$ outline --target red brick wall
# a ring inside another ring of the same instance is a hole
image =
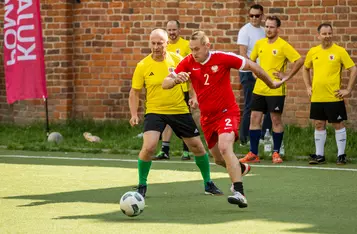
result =
[[[247,20],[247,9],[254,1],[223,0],[219,1],[208,0],[196,1],[175,0],[163,1],[150,1],[132,0],[128,1],[104,0],[82,0],[82,4],[76,4],[74,0],[41,0],[41,12],[42,16],[46,59],[47,84],[49,96],[49,112],[51,120],[72,118],[117,119],[129,118],[129,111],[127,101],[133,71],[137,62],[149,53],[148,44],[148,35],[154,27],[165,27],[166,20],[179,19],[183,25],[182,35],[187,38],[194,30],[201,29],[211,35],[214,49],[238,52],[236,42],[238,30]],[[322,1],[310,0],[289,1],[256,1],[265,7],[265,13],[279,15],[282,20],[282,37],[288,40],[302,55],[306,55],[308,49],[318,43],[316,36],[316,27],[322,22],[331,22],[334,27],[336,41],[347,49],[357,63],[357,0],[326,0]],[[9,106],[6,102],[3,63],[3,53],[0,53],[0,120],[18,122],[29,121],[44,117],[43,100],[21,101]],[[306,125],[308,121],[309,103],[300,72],[287,84],[289,89],[284,116],[284,122]],[[350,121],[357,120],[357,92],[353,91],[351,98],[347,101]],[[237,72],[233,72],[232,77],[238,100],[241,102]],[[0,18],[4,18],[3,3],[0,3]],[[4,38],[0,36],[0,44],[2,48]],[[343,83],[347,84],[346,74]],[[1,20],[1,34],[3,25]]]

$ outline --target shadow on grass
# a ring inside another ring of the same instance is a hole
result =
[[[346,185],[337,185],[332,187],[318,181],[321,176],[332,175],[326,177],[330,179],[340,175],[329,172],[320,172],[310,175],[304,175],[299,171],[289,172],[288,168],[278,175],[273,170],[259,169],[260,172],[264,172],[264,176],[249,176],[245,178],[246,184],[246,193],[250,202],[248,208],[242,209],[227,203],[227,195],[215,197],[203,195],[203,186],[201,181],[191,181],[154,184],[149,184],[146,201],[146,207],[143,214],[133,219],[122,214],[118,207],[118,211],[88,215],[59,216],[53,219],[58,220],[68,219],[72,220],[81,219],[89,219],[107,222],[130,223],[141,222],[154,223],[211,224],[239,221],[261,221],[279,223],[304,224],[312,227],[293,230],[289,232],[324,233],[340,233],[342,229],[344,233],[355,233],[356,225],[355,211],[357,207],[355,199],[348,201],[344,197],[353,190],[353,181],[349,181]],[[134,188],[126,186],[100,189],[95,189],[47,194],[12,196],[2,198],[2,199],[31,200],[33,201],[18,208],[33,207],[50,204],[56,204],[61,210],[61,203],[73,203],[80,202],[85,203],[118,204],[122,194]],[[228,178],[215,179],[216,184],[228,195]],[[355,196],[352,192],[351,200]],[[290,177],[285,176],[290,173]]]

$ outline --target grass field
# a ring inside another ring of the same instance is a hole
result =
[[[306,166],[306,162],[287,162],[282,165],[274,166],[270,162],[253,165],[251,173],[244,178],[245,192],[250,206],[243,210],[226,202],[230,184],[227,174],[223,168],[211,165],[212,177],[218,186],[225,192],[225,196],[215,197],[204,195],[200,174],[194,163],[172,160],[168,162],[154,162],[149,177],[149,184],[144,212],[138,217],[130,218],[121,213],[119,204],[120,196],[137,184],[136,158],[126,155],[14,151],[0,151],[0,233],[7,233],[220,233],[357,233],[356,198],[357,164],[350,164],[338,168],[332,163],[316,167]]]

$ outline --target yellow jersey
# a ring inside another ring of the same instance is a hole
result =
[[[176,67],[182,59],[181,56],[171,52],[167,52],[166,57],[164,61],[158,62],[152,59],[151,54],[146,57],[137,64],[132,80],[132,88],[139,89],[146,88],[146,100],[145,104],[146,108],[146,114],[150,113],[161,114],[185,114],[190,112],[184,98],[184,94],[181,85],[177,85],[170,89],[163,89],[162,86],[163,81]]]
[[[173,52],[182,56],[183,58],[191,53],[191,51],[189,47],[189,41],[184,39],[180,37],[178,41],[174,44],[172,44],[168,43],[167,47],[167,51]]]
[[[178,41],[174,44],[172,44],[168,43],[167,47],[167,51],[173,52],[182,56],[183,58],[191,53],[191,51],[189,47],[189,41],[184,39],[181,36]],[[188,86],[188,82],[186,82],[181,84],[184,92],[188,92],[189,88]]]
[[[335,91],[341,89],[341,72],[342,68],[348,69],[356,65],[355,64],[345,49],[335,44],[333,44],[329,49],[323,49],[321,45],[311,48],[308,53],[305,60],[304,65],[307,68],[313,68],[312,91],[311,102],[337,102],[343,100],[335,96]]]
[[[264,38],[257,41],[250,56],[251,60],[256,61],[259,57],[260,65],[268,74],[273,80],[279,81],[280,79],[274,76],[273,73],[280,71],[285,73],[287,66],[288,61],[292,63],[299,59],[301,57],[299,53],[287,42],[281,38],[279,36],[274,43],[268,43],[268,38]],[[272,89],[267,86],[261,79],[257,79],[254,88],[253,93],[260,95],[267,96],[286,96],[286,87],[285,83],[280,87],[276,89]]]

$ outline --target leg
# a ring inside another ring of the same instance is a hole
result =
[[[226,168],[226,163],[220,152],[218,148],[218,147],[217,143],[213,148],[210,149],[210,152],[213,157],[215,161],[215,164],[223,167]],[[251,168],[250,167],[248,164],[239,162],[240,168],[242,175],[243,176],[244,176],[249,173]]]
[[[252,81],[247,79],[242,81],[241,82],[243,86],[244,100],[244,106],[242,120],[240,127],[240,132],[239,132],[241,144],[246,144],[248,140],[249,134],[249,129],[251,112],[252,94],[254,87],[255,82],[254,77]],[[241,80],[243,76],[247,76],[249,75],[242,72],[240,74]]]
[[[210,167],[208,155],[206,152],[202,142],[199,136],[194,136],[196,137],[187,138],[183,138],[184,142],[186,143],[189,148],[189,149],[195,156],[195,162],[198,167],[200,170],[204,183],[205,188],[205,192],[206,194],[215,195],[223,195],[223,194],[215,185],[211,180],[210,173]]]
[[[262,126],[262,130],[261,139],[264,139],[264,135],[266,131],[266,129],[272,130],[272,122],[270,113],[268,113],[264,115]]]
[[[338,165],[342,165],[346,164],[346,156],[345,152],[347,136],[346,131],[346,129],[342,121],[339,123],[332,123],[333,128],[334,126],[335,132],[335,137],[338,150],[337,157],[337,163]]]
[[[146,131],[143,135],[143,143],[142,148],[139,154],[138,164],[139,184],[138,188],[138,192],[145,197],[147,186],[147,179],[151,166],[151,158],[154,153],[158,143],[160,135],[160,132],[154,131]]]
[[[279,153],[283,138],[284,128],[282,121],[281,114],[282,113],[272,112],[271,115],[273,131],[273,141],[274,145],[273,149],[272,162],[275,163],[282,163],[283,161],[280,156]]]
[[[169,159],[170,144],[170,140],[173,132],[170,126],[168,125],[167,124],[162,134],[162,145],[161,150],[154,158],[153,156],[153,160],[160,160]]]
[[[210,151],[215,152],[215,156],[219,159],[219,155],[223,158],[225,162],[227,171],[229,175],[233,185],[233,196],[228,196],[228,201],[229,203],[238,205],[241,208],[247,207],[247,201],[244,196],[244,192],[242,180],[242,173],[240,165],[238,160],[233,150],[233,146],[235,139],[235,135],[233,132],[229,133],[220,133],[218,140],[218,144]],[[217,147],[219,154],[217,154]]]

